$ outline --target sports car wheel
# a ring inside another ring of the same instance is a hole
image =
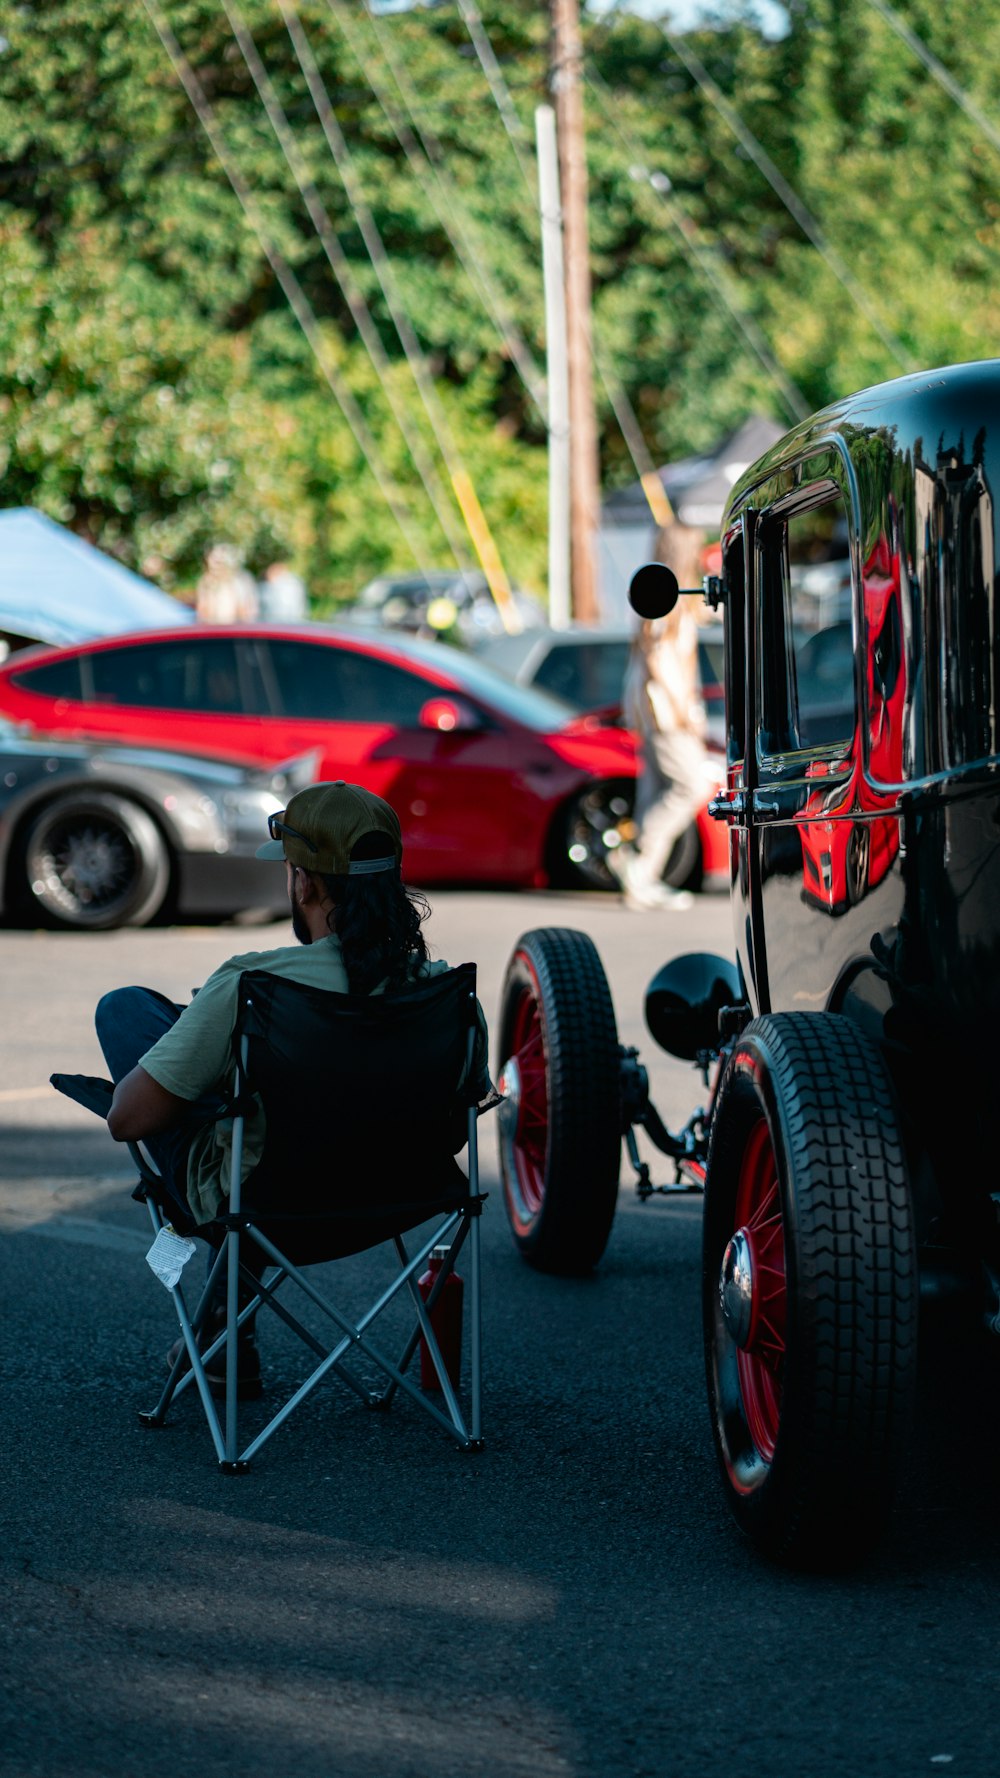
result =
[[[560,816],[554,832],[550,874],[556,883],[579,888],[614,890],[620,887],[607,862],[609,854],[633,835],[635,829],[632,818],[633,788],[626,780],[594,783],[576,795]]]
[[[634,785],[626,780],[594,783],[576,796],[560,818],[550,867],[554,881],[577,887],[616,890],[621,887],[608,862],[619,846],[633,840],[636,830],[633,817]],[[694,821],[676,840],[663,874],[664,881],[672,887],[697,886],[702,872],[701,841]]]
[[[889,1509],[915,1382],[918,1287],[913,1213],[892,1089],[879,1052],[850,1021],[831,1015],[792,1014],[758,1018],[742,1034],[726,1069],[713,1117],[704,1209],[703,1310],[708,1390],[717,1452],[730,1507],[743,1530],[769,1555],[795,1566],[836,1566],[860,1558],[877,1538]]]
[[[163,903],[171,876],[164,840],[151,817],[140,807],[112,793],[98,791],[67,795],[47,805],[28,832],[23,850],[23,883],[27,901],[59,924],[78,929],[99,929],[148,923]]]
[[[500,1163],[506,1207],[515,1242],[523,1256],[540,1270],[566,1274],[586,1273],[598,1263],[608,1240],[617,1196],[620,1154],[619,1053],[615,1017],[608,984],[595,946],[584,933],[561,929],[542,929],[523,934],[510,958],[502,992],[499,1035],[502,1066],[498,1083],[505,1099],[498,1113]]]

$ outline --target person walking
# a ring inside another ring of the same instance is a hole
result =
[[[690,893],[671,888],[662,880],[675,843],[695,816],[706,794],[705,711],[699,685],[697,622],[683,599],[666,618],[642,621],[634,639],[625,678],[623,705],[626,724],[638,737],[641,767],[636,788],[636,842],[609,854],[609,864],[622,885],[627,906],[636,910],[684,910],[693,903]]]

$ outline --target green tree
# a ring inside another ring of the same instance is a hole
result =
[[[227,156],[253,194],[256,227],[246,218],[142,7],[119,0],[48,0],[11,10],[0,54],[0,459],[5,503],[35,503],[166,585],[189,590],[212,541],[237,542],[255,569],[280,553],[296,560],[323,610],[383,569],[453,564],[450,550],[221,7],[206,0],[165,0],[170,25],[206,91]],[[769,41],[748,13],[687,35],[678,54],[655,22],[620,13],[585,23],[595,333],[603,369],[625,389],[658,462],[709,446],[752,409],[790,418],[789,397],[767,363],[770,355],[813,406],[898,372],[898,356],[923,367],[995,351],[1000,154],[867,0],[788,0],[788,33]],[[445,224],[455,221],[538,364],[545,352],[536,204],[477,65],[456,0],[385,15],[375,29],[355,0],[303,0],[299,13],[452,432],[513,579],[544,589],[546,520],[543,422]],[[291,42],[272,0],[243,0],[246,19],[390,361],[389,382],[433,458],[438,450]],[[989,113],[1000,59],[1000,23],[967,0],[904,0],[907,20],[980,107]],[[534,106],[548,94],[547,10],[534,0],[483,0],[484,17],[531,155]],[[400,530],[288,304],[261,238],[282,254],[309,302],[326,361],[358,409],[405,522]],[[382,52],[386,41],[415,101],[415,118],[446,176],[451,213],[442,220],[430,178],[416,175],[379,96],[403,108]],[[830,253],[818,252],[717,108],[710,81],[814,218]],[[598,383],[602,462],[608,486],[635,476],[603,385]],[[830,265],[838,257],[865,297],[861,307]]]

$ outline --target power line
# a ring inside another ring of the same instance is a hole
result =
[[[990,121],[924,42],[885,0],[868,0],[869,4],[874,8],[922,62],[940,85],[985,134],[994,147],[1000,150],[1000,129]]]
[[[773,355],[763,334],[753,317],[740,306],[728,290],[724,269],[710,249],[698,240],[692,223],[680,214],[679,207],[670,197],[670,183],[666,176],[647,175],[647,183],[659,199],[689,261],[702,276],[716,300],[726,309],[744,339],[781,395],[792,418],[798,420],[807,417],[811,410],[801,391]],[[640,150],[626,135],[610,103],[612,97],[602,77],[592,70],[587,77],[604,114],[635,166]]]
[[[452,519],[446,495],[429,454],[410,422],[405,408],[392,387],[392,367],[328,213],[312,181],[298,142],[238,6],[231,0],[221,2],[263,106],[306,206],[335,278],[371,360],[382,389],[456,563],[462,568],[468,565],[463,540]]]
[[[355,173],[352,155],[333,109],[323,78],[296,10],[289,0],[279,0],[280,9],[339,175],[352,208],[356,222],[447,469],[470,536],[505,627],[518,630],[521,626],[505,571],[468,472],[461,461],[422,350],[397,289],[382,238]]]
[[[534,199],[536,192],[533,164],[525,150],[527,134],[515,109],[511,94],[474,0],[458,0],[460,10],[481,67],[485,75],[509,140],[526,183]]]
[[[526,185],[533,194],[532,165],[522,151],[523,130],[498,63],[476,7],[467,0],[460,0],[464,20],[516,155]],[[657,522],[668,523],[672,512],[624,390],[606,379],[602,371],[602,381]],[[419,131],[426,169],[435,183],[444,187],[437,169],[443,155],[436,138],[416,124],[417,105],[407,79],[400,68],[387,41],[388,35],[366,1],[367,14],[406,111]],[[328,5],[346,35],[385,114],[389,116],[404,151],[417,146],[405,125],[401,131],[398,114],[392,117],[367,64],[361,64],[355,38],[352,42],[339,0],[328,0]],[[544,417],[544,392],[539,374],[526,349],[514,359],[523,383]],[[453,243],[458,251],[446,219],[449,208],[453,217],[458,213],[453,194],[448,209],[436,208]],[[419,174],[424,171],[409,153],[410,163]]]
[[[368,467],[415,562],[420,565],[423,553],[398,494],[381,463],[379,451],[355,398],[331,361],[317,318],[297,278],[261,222],[252,193],[226,149],[200,81],[188,63],[156,0],[142,0],[145,10],[255,236],[313,352],[314,357],[358,449]]]
[[[544,378],[524,338],[510,316],[505,295],[497,285],[469,234],[469,222],[452,181],[442,171],[444,156],[440,144],[429,130],[419,130],[419,141],[403,112],[414,122],[413,93],[388,46],[381,21],[369,13],[368,18],[382,56],[401,100],[403,114],[387,95],[385,84],[375,71],[370,57],[365,58],[348,9],[338,0],[326,0],[331,12],[418,182],[428,198],[458,260],[475,289],[539,415],[544,418],[545,404]]]
[[[689,258],[695,263],[712,291],[724,303],[744,338],[781,394],[788,411],[794,419],[805,418],[811,409],[799,390],[774,357],[756,323],[730,297],[708,251],[690,237],[662,189],[651,181],[652,189],[656,190]],[[667,523],[671,516],[668,502],[634,410],[622,383],[610,373],[595,341],[594,361],[603,387],[657,525]],[[609,89],[595,70],[589,70],[586,78],[600,99],[610,100]],[[620,19],[622,0],[615,0],[606,28],[608,36]],[[628,146],[609,102],[602,109],[624,145]],[[463,17],[476,9],[472,0],[462,0]],[[494,58],[497,79],[504,79]]]
[[[607,366],[592,334],[588,316],[583,315],[589,351],[655,521],[659,526],[668,523],[671,517],[670,506],[658,477],[637,417],[624,387]],[[459,0],[461,12],[479,61],[502,119],[531,199],[535,202],[535,184],[522,148],[526,133],[514,106],[511,94],[474,0]]]
[[[864,290],[839,254],[828,242],[819,224],[718,87],[694,53],[661,21],[655,21],[663,36],[696,83],[725,121],[789,212],[900,366],[907,372],[919,367],[901,342],[883,323]]]

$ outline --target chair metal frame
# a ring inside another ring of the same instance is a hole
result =
[[[161,1427],[173,1402],[193,1385],[197,1391],[221,1470],[230,1474],[245,1474],[258,1451],[324,1379],[334,1371],[370,1408],[386,1410],[400,1390],[466,1451],[482,1450],[482,1282],[480,1216],[486,1196],[480,1189],[477,1117],[497,1101],[491,1098],[483,1107],[470,1100],[467,1109],[468,1195],[459,1206],[438,1214],[434,1230],[411,1255],[400,1233],[390,1232],[367,1249],[392,1243],[401,1269],[368,1310],[356,1320],[341,1311],[258,1225],[257,1212],[241,1205],[245,1115],[240,1106],[246,1083],[249,1039],[244,1032],[239,1040],[229,1206],[214,1219],[225,1233],[192,1315],[189,1311],[180,1279],[170,1288],[183,1342],[156,1407],[138,1416],[145,1427]],[[320,1361],[247,1444],[239,1446],[238,1330],[264,1308],[272,1310]],[[465,1415],[432,1326],[434,1307],[468,1241],[469,1400]],[[403,1290],[408,1294],[416,1321],[397,1361],[390,1358],[370,1336],[371,1326]],[[279,1298],[277,1292],[289,1282],[300,1289],[332,1324],[340,1336],[326,1347]],[[134,1196],[146,1203],[154,1237],[167,1225],[160,1202],[159,1175],[138,1144],[128,1144],[140,1176]],[[420,1340],[424,1341],[439,1383],[443,1408],[406,1374]],[[215,1339],[202,1350],[198,1342],[224,1268],[226,1275],[226,1320]],[[226,1385],[222,1420],[205,1371],[206,1362],[224,1349],[226,1358]],[[352,1352],[364,1354],[388,1379],[384,1388],[375,1392],[353,1373],[347,1360]],[[471,1094],[476,1030],[475,971],[471,972],[465,1079]],[[446,1244],[450,1248],[424,1301],[416,1280],[435,1247]],[[249,1238],[274,1267],[258,1277],[241,1262],[241,1243]],[[240,1305],[240,1282],[248,1294]]]

